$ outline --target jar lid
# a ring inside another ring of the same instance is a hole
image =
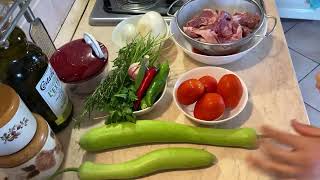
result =
[[[41,150],[45,143],[47,139],[49,130],[48,125],[42,116],[39,115],[34,113],[35,114],[33,114],[36,119],[37,123],[37,128],[36,133],[30,143],[23,149],[13,154],[5,156],[0,156],[0,168],[11,168],[16,167],[30,160],[31,159]]]
[[[103,44],[99,42],[102,52],[106,55],[105,58],[99,58],[95,53],[91,46],[86,43],[84,39],[79,39],[70,42],[64,45],[55,52],[50,59],[50,62],[52,66],[60,80],[66,83],[76,83],[85,81],[94,77],[102,72],[108,61],[108,53],[107,49]]]
[[[1,101],[0,106],[0,128],[1,128],[10,121],[17,111],[20,102],[19,101],[19,97],[15,91],[15,90],[11,88],[11,87],[4,84],[0,83],[0,97]]]

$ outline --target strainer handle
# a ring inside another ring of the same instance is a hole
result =
[[[266,37],[270,36],[275,29],[276,26],[278,22],[278,19],[275,17],[270,15],[266,15],[265,14],[266,18],[274,20],[273,21],[273,26],[270,31],[267,32],[265,36]]]
[[[278,21],[276,17],[269,15],[265,14],[264,16],[268,19],[272,19],[274,23],[273,22],[273,26],[270,31],[267,31],[265,35],[253,35],[256,37],[260,37],[265,38],[270,36],[274,30],[276,26]]]
[[[175,0],[169,7],[167,11],[167,15],[173,17],[174,17],[174,14],[171,14],[170,12],[174,5],[180,1],[182,0]]]

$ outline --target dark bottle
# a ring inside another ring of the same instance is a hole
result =
[[[71,119],[72,109],[72,105],[51,65],[48,64],[48,59],[41,49],[34,44],[27,41],[26,36],[20,28],[15,28],[8,39],[8,43],[6,47],[0,46],[0,81],[14,88],[31,111],[38,113],[46,119],[52,129],[57,132],[67,126]]]

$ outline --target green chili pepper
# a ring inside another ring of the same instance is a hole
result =
[[[144,109],[152,106],[158,97],[163,91],[163,90],[165,87],[167,79],[169,74],[170,68],[168,62],[165,63],[161,64],[160,63],[159,71],[151,83],[151,84],[148,89],[144,98],[143,97],[143,101],[145,101],[145,104],[141,104],[141,109]]]
[[[147,103],[146,102],[146,98],[143,98],[141,101],[140,107],[142,108],[140,109],[144,109],[148,107]]]

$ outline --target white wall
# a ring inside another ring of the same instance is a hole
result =
[[[33,0],[31,3],[30,7],[31,7],[36,17],[40,17],[42,20],[49,33],[51,38],[54,40],[65,19],[75,0]],[[28,32],[29,26],[29,25],[24,18],[22,18],[19,24],[25,31],[26,32]]]

